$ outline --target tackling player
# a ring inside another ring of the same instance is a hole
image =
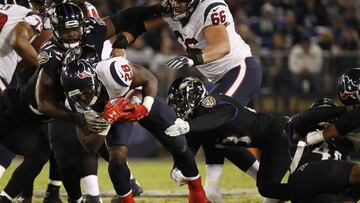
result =
[[[69,51],[67,58],[72,59],[63,70],[61,74],[61,83],[70,102],[74,102],[76,106],[73,105],[73,110],[78,109],[78,112],[85,112],[89,130],[105,134],[110,157],[109,164],[109,173],[120,202],[127,203],[134,202],[130,186],[129,178],[130,173],[126,163],[127,151],[127,146],[133,125],[133,121],[138,121],[144,128],[148,130],[170,151],[176,164],[185,176],[189,187],[189,202],[194,203],[208,202],[202,187],[200,178],[192,152],[186,146],[186,142],[184,137],[171,138],[164,135],[164,130],[168,127],[175,121],[176,117],[171,109],[154,98],[157,91],[157,80],[154,75],[144,68],[130,64],[125,58],[121,57],[110,58],[99,62],[95,61],[96,64],[90,59],[97,54],[91,47],[83,46]],[[144,94],[144,100],[142,104],[128,104],[128,99],[123,97],[129,90],[137,87],[141,87]],[[87,117],[89,110],[100,117],[99,121],[92,123],[92,118]],[[108,133],[102,131],[107,127],[108,123],[112,124]],[[100,128],[103,124],[105,128]],[[98,125],[99,129],[95,128]]]

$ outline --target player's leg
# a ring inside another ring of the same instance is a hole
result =
[[[73,123],[62,121],[56,120],[49,123],[49,141],[53,150],[55,159],[57,164],[58,164],[62,179],[63,184],[65,189],[67,193],[69,202],[75,202],[80,200],[82,196],[80,185],[80,171],[78,167],[78,163],[80,159],[80,151],[82,147],[75,133],[75,126]]]
[[[288,183],[290,187],[292,196],[291,195],[291,199],[298,200],[303,200],[310,199],[319,194],[332,193],[334,194],[343,192],[350,188],[354,186],[359,186],[358,177],[357,171],[359,170],[359,165],[349,162],[344,161],[326,160],[323,161],[318,161],[314,162],[306,163],[300,166],[289,178]]]
[[[155,99],[154,103],[150,112],[148,116],[140,120],[140,124],[146,129],[150,131],[164,146],[172,155],[174,162],[177,167],[182,173],[188,181],[189,195],[189,202],[196,202],[201,203],[208,202],[204,191],[202,187],[199,173],[192,151],[187,147],[186,142],[185,136],[170,137],[165,134],[165,130],[175,122],[176,116],[174,111],[168,106]]]
[[[274,132],[269,132],[264,142],[259,146],[261,150],[260,163],[259,169],[257,177],[257,186],[259,191],[261,195],[266,197],[287,200],[289,197],[289,191],[287,185],[281,183],[281,182],[289,168],[291,161],[290,157],[288,153],[288,141],[286,137],[282,135],[283,128],[285,124],[285,120],[279,120],[280,126],[279,124],[279,128],[273,129]]]
[[[13,153],[0,143],[0,180],[3,175],[3,174],[7,168],[11,163],[12,160],[15,156],[15,154]]]
[[[130,203],[134,202],[134,201],[130,184],[130,171],[127,164],[127,153],[128,149],[127,147],[130,135],[134,124],[130,122],[119,121],[112,125],[108,134],[106,137],[106,143],[108,147],[109,153],[109,162],[108,169],[109,175],[113,184],[113,186],[118,196],[118,202],[126,203]]]
[[[12,133],[2,139],[3,144],[14,153],[19,154],[24,156],[24,160],[15,170],[12,175],[10,180],[1,193],[1,195],[7,197],[0,200],[3,202],[9,202],[23,191],[28,188],[32,188],[34,179],[41,171],[43,167],[49,158],[50,154],[50,149],[49,144],[43,135],[43,131],[40,126],[25,126],[17,129]]]
[[[214,88],[209,92],[214,93],[222,93],[235,99],[239,101],[242,105],[247,106],[247,105],[254,94],[256,94],[260,88],[262,75],[261,72],[261,68],[254,59],[253,57],[249,57],[238,67],[234,68],[225,74],[223,78],[215,84]],[[229,148],[223,151],[224,156],[240,169],[256,180],[256,176],[259,165],[259,163],[253,155],[249,151],[244,148]],[[212,166],[207,167],[207,173],[212,174],[217,174],[217,180],[220,181],[221,176],[222,172],[220,172],[220,163],[217,164],[217,166],[211,167]],[[210,185],[206,183],[209,183],[213,181],[206,181],[205,187],[209,192],[214,191],[220,190],[211,185],[219,185],[219,183]],[[211,155],[208,159],[209,163],[214,163],[218,162],[215,157],[213,161]]]
[[[99,188],[97,172],[98,168],[98,159],[97,154],[87,152],[83,150],[81,151],[80,152],[80,156],[79,165],[81,177],[81,182],[83,186],[85,194],[86,194],[85,202],[88,203],[98,203],[102,202],[101,200]]]
[[[53,151],[52,151],[50,156],[49,163],[49,180],[43,201],[43,203],[61,203],[62,201],[60,198],[60,193],[59,195],[60,189],[60,187],[62,183],[61,179],[60,170],[57,163],[56,162]]]

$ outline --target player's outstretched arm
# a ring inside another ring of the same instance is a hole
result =
[[[107,31],[106,38],[109,38],[115,35],[126,31],[132,35],[133,37],[127,36],[130,44],[132,42],[131,38],[136,39],[136,37],[140,35],[147,30],[144,21],[158,15],[161,15],[162,11],[162,7],[159,5],[154,5],[152,6],[137,6],[125,9],[116,13],[114,15],[103,18],[107,26]],[[133,27],[131,29],[127,30],[129,27]]]

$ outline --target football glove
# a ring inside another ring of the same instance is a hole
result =
[[[129,101],[129,99],[127,98],[121,98],[119,99],[110,101],[110,99],[105,106],[103,115],[102,116],[105,120],[111,124],[115,123],[116,121],[121,120],[123,115],[124,115],[124,107]]]
[[[108,122],[100,116],[100,115],[93,111],[85,111],[84,114],[87,125],[87,127],[91,132],[100,133],[108,129],[110,125],[110,123]]]
[[[141,120],[141,119],[149,114],[148,110],[144,105],[140,104],[129,104],[124,107],[124,111],[123,115],[122,120],[126,121],[130,121],[132,122]]]
[[[179,69],[185,67],[193,67],[194,65],[194,61],[188,57],[184,56],[179,56],[169,60],[166,64],[166,66],[170,69]]]
[[[188,133],[190,131],[190,127],[188,122],[183,120],[179,118],[178,118],[174,121],[176,122],[165,130],[165,134],[172,137],[182,135]]]

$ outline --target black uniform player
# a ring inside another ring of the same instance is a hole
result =
[[[289,178],[288,183],[292,191],[291,201],[296,202],[356,202],[358,198],[359,194],[356,195],[356,188],[359,189],[359,166],[354,163],[345,161],[348,157],[349,152],[353,149],[353,145],[349,139],[329,139],[325,141],[310,145],[304,141],[295,141],[300,138],[304,138],[308,133],[310,137],[313,131],[317,132],[322,130],[338,120],[342,120],[344,115],[348,114],[351,109],[344,106],[337,107],[334,101],[325,98],[317,101],[311,108],[303,113],[293,117],[289,123],[287,131],[290,137],[291,142],[290,149],[293,157],[290,169],[291,174]],[[307,141],[312,142],[308,137]]]
[[[288,119],[285,117],[274,117],[254,111],[241,105],[238,101],[230,97],[216,93],[208,95],[202,83],[199,79],[191,77],[176,79],[169,89],[168,103],[177,113],[181,118],[187,118],[187,122],[181,119],[177,119],[174,124],[165,131],[168,136],[176,136],[190,132],[189,136],[194,136],[191,132],[206,132],[213,145],[217,145],[220,140],[220,145],[231,145],[231,144],[248,147],[256,147],[261,149],[260,165],[257,177],[257,186],[262,196],[287,200],[288,194],[286,185],[280,184],[290,164],[290,159],[287,148],[288,142],[285,136],[282,135]]]
[[[164,130],[171,125],[177,117],[171,109],[154,98],[157,91],[157,80],[153,74],[141,67],[132,65],[123,57],[116,57],[101,61],[96,63],[96,72],[93,68],[90,58],[96,54],[88,47],[84,45],[79,52],[82,56],[75,50],[70,50],[66,58],[75,59],[68,63],[61,74],[61,82],[70,102],[75,102],[79,112],[85,111],[85,115],[89,115],[89,111],[103,117],[100,120],[107,120],[112,125],[108,134],[103,132],[100,132],[106,136],[106,141],[109,151],[110,156],[109,167],[109,173],[115,189],[120,198],[119,201],[126,203],[134,202],[130,189],[129,178],[129,170],[126,164],[127,150],[127,146],[133,125],[133,121],[137,121],[154,135],[172,154],[175,162],[179,167],[187,178],[190,192],[189,197],[189,202],[208,202],[201,185],[201,182],[194,158],[191,152],[186,146],[186,142],[184,137],[171,138],[164,134]],[[128,99],[123,98],[129,89],[135,88],[141,86],[144,94],[144,101],[140,104],[127,104]],[[89,120],[89,130],[96,131]],[[99,121],[98,124],[103,123]]]
[[[80,147],[79,141],[77,145],[68,145],[65,143],[73,143],[77,140],[75,136],[63,136],[63,129],[70,129],[75,132],[75,126],[67,121],[74,121],[79,124],[83,125],[85,123],[81,114],[69,114],[69,110],[66,109],[63,104],[65,97],[59,80],[63,57],[67,49],[78,45],[84,41],[96,47],[98,53],[100,53],[105,39],[114,35],[122,31],[128,26],[134,22],[134,18],[126,18],[126,12],[120,12],[103,20],[98,18],[90,18],[85,22],[81,9],[75,5],[70,3],[64,3],[56,6],[54,13],[50,18],[54,33],[54,37],[44,44],[42,48],[39,57],[40,67],[37,71],[30,79],[27,85],[26,90],[27,95],[31,108],[34,112],[59,119],[50,124],[50,141],[54,149],[55,157],[60,166],[64,185],[68,193],[70,201],[77,201],[81,196],[79,178],[79,174],[73,172],[78,156],[84,155],[77,152]],[[138,17],[150,15],[149,13],[143,12]],[[83,170],[82,173],[89,173]]]

